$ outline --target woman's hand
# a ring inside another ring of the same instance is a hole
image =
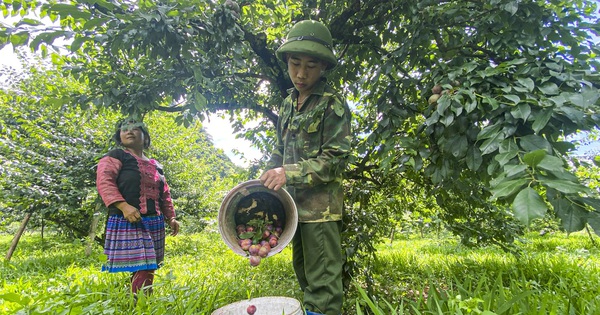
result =
[[[126,220],[127,220],[131,223],[136,223],[141,221],[141,215],[138,209],[124,201],[122,201],[114,204],[117,208],[121,210]]]
[[[168,225],[170,226],[171,230],[170,236],[176,236],[178,233],[180,229],[180,223],[174,218],[173,218],[168,221]]]

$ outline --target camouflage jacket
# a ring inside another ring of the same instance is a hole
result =
[[[293,88],[288,91],[288,95],[280,108],[277,129],[277,144],[267,165],[267,169],[283,166],[286,176],[286,189],[294,199],[297,207],[300,222],[314,222],[337,221],[342,219],[343,195],[342,177],[350,149],[351,138],[350,123],[351,113],[344,99],[323,81],[319,81],[299,112],[295,108],[298,92]]]

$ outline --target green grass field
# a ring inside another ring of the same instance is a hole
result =
[[[372,295],[366,296],[364,285],[357,281],[352,285],[346,299],[344,314],[600,314],[600,266],[599,251],[587,235],[557,233],[543,237],[532,233],[518,244],[524,249],[519,258],[495,248],[471,249],[460,246],[454,238],[421,238],[398,240],[390,244],[379,244],[378,259],[374,262]],[[301,292],[297,286],[291,264],[291,252],[288,248],[276,255],[263,260],[260,266],[251,268],[247,259],[233,253],[215,232],[167,237],[167,255],[164,267],[158,270],[152,298],[141,298],[135,306],[128,292],[128,274],[105,274],[99,270],[104,259],[101,247],[96,245],[89,256],[85,255],[86,245],[83,241],[68,241],[52,235],[43,238],[35,233],[23,236],[10,262],[4,261],[1,266],[0,314],[211,314],[215,309],[236,301],[260,296],[285,296],[301,299]],[[7,252],[13,235],[0,235],[0,250],[3,257]]]

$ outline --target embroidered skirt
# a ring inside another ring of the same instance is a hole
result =
[[[140,270],[154,270],[159,268],[162,263],[164,258],[165,236],[165,223],[162,215],[158,216],[148,216],[142,217],[142,221],[137,223],[131,223],[124,218],[123,215],[110,215],[106,227],[106,236],[104,250],[108,260],[102,267],[102,271],[115,272],[134,272]]]

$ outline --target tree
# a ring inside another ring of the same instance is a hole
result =
[[[67,76],[40,63],[28,65],[22,73],[2,72],[8,76],[9,83],[0,93],[0,186],[0,214],[3,224],[19,221],[26,212],[33,213],[36,220],[29,224],[29,228],[35,228],[46,222],[68,235],[82,237],[87,234],[98,200],[95,184],[95,167],[100,157],[115,145],[110,140],[120,115],[109,110],[83,110],[58,101],[64,96],[86,88]],[[166,113],[150,115],[146,120],[150,128],[153,145],[147,154],[163,163],[173,194],[174,202],[181,219],[186,223],[186,230],[201,231],[208,220],[215,218],[219,197],[236,184],[244,174],[221,151],[214,148],[199,123],[186,128],[175,123]]]
[[[95,208],[95,178],[94,165],[108,144],[105,132],[110,127],[110,115],[104,115],[102,119],[95,119],[99,116],[73,107],[56,100],[66,93],[73,92],[84,87],[72,81],[67,80],[56,71],[45,71],[42,63],[29,65],[29,75],[12,73],[7,86],[0,91],[0,166],[2,173],[0,180],[0,198],[3,202],[1,214],[3,223],[7,224],[21,219],[25,213],[32,213],[35,221],[29,223],[30,228],[49,222],[63,232],[73,236],[86,236]]]
[[[244,119],[261,119],[270,123],[276,122],[276,106],[291,85],[274,53],[293,21],[309,18],[322,20],[330,26],[340,63],[330,74],[331,83],[344,89],[355,106],[355,150],[348,175],[350,222],[366,228],[364,236],[375,236],[362,213],[370,213],[371,200],[409,194],[396,180],[400,177],[413,184],[417,197],[424,192],[435,197],[445,223],[468,244],[508,244],[524,225],[553,209],[568,232],[578,231],[588,224],[600,235],[600,205],[597,193],[581,183],[570,167],[568,153],[574,146],[564,138],[580,130],[588,131],[598,124],[598,46],[591,37],[598,34],[597,2],[589,1],[492,0],[488,1],[314,1],[243,1],[236,6],[229,0],[222,4],[209,1],[144,1],[137,4],[115,1],[77,1],[43,4],[31,1],[26,9],[17,2],[4,4],[4,15],[37,10],[62,24],[59,29],[38,30],[39,21],[29,18],[0,30],[0,41],[42,49],[60,37],[70,38],[72,55],[64,58],[64,68],[91,87],[89,92],[76,95],[69,101],[121,109],[125,112],[160,110],[180,113],[180,121],[186,124],[211,112],[227,109],[241,135],[255,141],[258,147],[269,151],[273,125],[261,124],[255,131],[244,130]],[[361,253],[370,255],[372,248],[350,233],[351,260]],[[429,104],[430,90],[438,84],[443,89],[438,100]],[[385,220],[385,216],[367,216],[369,220]]]

